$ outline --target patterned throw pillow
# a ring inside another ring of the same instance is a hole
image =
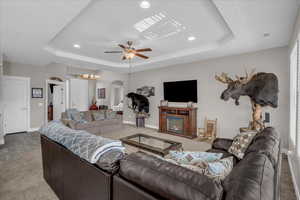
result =
[[[222,159],[221,160],[208,163],[208,166],[205,175],[206,175],[211,178],[219,180],[224,180],[228,174],[232,171],[233,167],[233,156]]]
[[[181,164],[188,164],[188,165],[199,162],[204,161],[210,162],[218,160],[222,158],[223,154],[221,153],[200,152],[182,151],[170,151],[168,157],[166,158],[169,158]]]
[[[183,167],[204,175],[217,181],[220,181],[225,179],[227,175],[229,175],[233,168],[233,156],[222,159],[208,162],[210,161],[201,160],[195,161],[189,164],[184,164],[171,159],[164,158],[164,160]]]
[[[104,120],[105,120],[105,112],[103,111],[94,111],[93,113],[93,117],[95,121]]]
[[[242,132],[238,134],[238,135],[234,137],[232,144],[229,149],[228,152],[231,153],[237,157],[237,158],[242,159],[243,159],[245,152],[252,141],[254,137],[257,133],[256,131],[249,131],[245,132]]]

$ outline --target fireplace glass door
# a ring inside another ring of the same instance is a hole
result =
[[[183,134],[184,132],[184,117],[170,116],[168,116],[167,119],[167,131],[170,132],[178,134]]]

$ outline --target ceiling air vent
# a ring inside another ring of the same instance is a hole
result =
[[[171,36],[176,34],[186,29],[186,27],[179,22],[173,18],[169,17],[165,12],[161,12],[159,13],[154,15],[150,17],[148,17],[140,21],[134,25],[135,29],[142,33],[143,37],[149,40],[159,39]]]

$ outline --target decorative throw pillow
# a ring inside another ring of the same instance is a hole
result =
[[[237,158],[242,159],[243,159],[245,152],[250,144],[257,133],[256,131],[248,131],[246,132],[242,132],[238,134],[238,135],[234,137],[232,144],[229,149],[228,152],[236,156]]]
[[[84,114],[80,112],[76,113],[73,113],[72,116],[72,120],[76,121],[74,122],[83,123],[87,123],[87,122],[84,118]]]
[[[79,122],[82,118],[81,114],[79,113],[81,112],[76,112],[78,113],[73,113],[72,116],[72,120],[73,120],[77,122]]]
[[[209,161],[207,169],[204,174],[211,178],[219,180],[224,180],[228,174],[232,171],[233,167],[233,156],[222,159],[218,161],[210,162]]]
[[[221,159],[223,155],[222,153],[218,153],[202,152],[181,151],[170,151],[168,157],[166,158],[169,158],[181,164],[186,164],[191,165],[189,164],[197,163],[203,161],[211,162],[214,161]]]
[[[232,171],[233,167],[233,156],[218,160],[210,161],[200,160],[192,162],[189,164],[184,164],[171,159],[164,158],[164,160],[172,163],[189,169],[196,172],[207,176],[217,181],[224,180],[226,177]]]
[[[117,117],[117,112],[109,110],[107,110],[106,113],[106,118],[109,119],[116,119]]]
[[[80,112],[76,109],[72,108],[67,110],[66,109],[66,114],[68,119],[71,120],[73,120],[73,115],[77,113],[78,113]]]
[[[93,117],[95,121],[104,120],[105,120],[105,112],[103,111],[94,111],[93,113]]]

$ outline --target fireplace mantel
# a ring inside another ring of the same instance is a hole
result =
[[[197,137],[197,108],[183,107],[175,107],[159,106],[159,132],[164,133],[172,134],[173,135],[180,136],[188,138],[193,138]]]

